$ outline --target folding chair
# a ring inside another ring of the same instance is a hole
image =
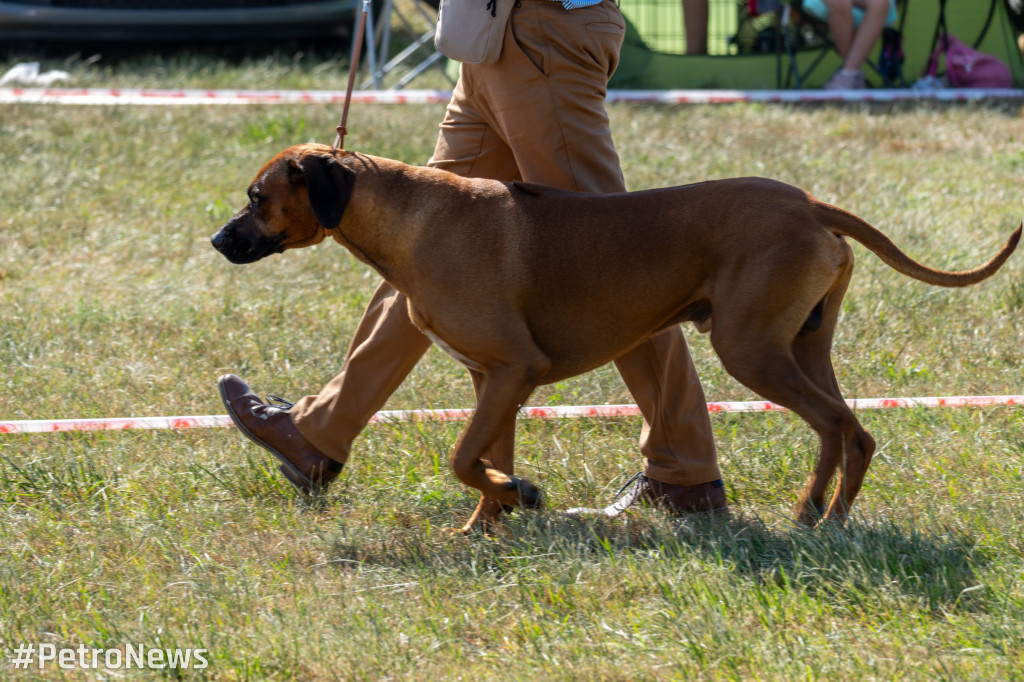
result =
[[[821,0],[792,0],[783,8],[783,37],[790,66],[786,86],[801,89],[808,76],[812,74],[830,53],[839,53],[828,32],[827,19],[827,9]],[[907,1],[891,0],[891,7],[886,26],[881,38],[882,42],[878,63],[869,60],[865,62],[881,79],[886,87],[906,87],[906,82],[902,73],[903,55],[901,45],[902,28],[906,15]],[[810,47],[820,50],[811,63],[801,71],[796,59],[796,51]],[[854,20],[858,26],[863,17],[863,11],[855,7]],[[811,35],[810,39],[802,36],[802,30]]]

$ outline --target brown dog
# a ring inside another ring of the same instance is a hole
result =
[[[755,392],[798,413],[822,439],[817,463],[798,504],[798,519],[811,525],[821,517],[843,521],[861,486],[876,445],[843,400],[830,360],[832,337],[853,266],[853,253],[843,236],[857,240],[898,272],[929,284],[954,287],[977,283],[994,274],[1014,250],[1021,236],[1020,226],[996,256],[978,269],[961,272],[935,270],[913,261],[870,224],[788,185],[762,178],[733,179],[609,196],[574,193],[525,184],[476,179],[308,143],[285,150],[263,167],[248,190],[250,203],[213,236],[212,244],[233,263],[250,263],[271,254],[318,243],[330,234],[407,296],[412,321],[471,371],[477,391],[477,410],[450,456],[455,475],[484,495],[465,529],[496,519],[507,505],[540,506],[540,490],[513,475],[513,453],[496,445],[514,425],[517,411],[538,385],[556,382],[607,363],[668,326],[692,320],[710,339],[726,370]],[[827,484],[838,468],[837,489],[826,511],[824,505]]]

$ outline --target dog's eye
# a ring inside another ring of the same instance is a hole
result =
[[[257,208],[259,204],[262,197],[258,193],[254,191],[249,193],[249,198],[251,208]]]

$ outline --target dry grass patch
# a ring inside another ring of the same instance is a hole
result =
[[[116,648],[131,642],[210,649],[212,679],[823,679],[1013,679],[1023,667],[1024,416],[1019,409],[866,411],[861,416],[881,446],[847,531],[810,532],[791,526],[787,513],[813,459],[816,439],[793,415],[717,415],[713,419],[735,517],[724,524],[643,512],[610,524],[569,524],[557,509],[602,503],[639,465],[636,420],[580,420],[519,425],[519,468],[547,490],[552,511],[514,515],[495,538],[450,538],[442,531],[469,513],[476,499],[450,476],[446,462],[457,424],[386,425],[365,432],[339,484],[311,504],[298,500],[267,458],[232,430],[0,436],[0,646],[34,641]],[[244,200],[244,189],[264,160],[293,142],[331,139],[338,111],[320,106],[153,109],[4,106],[0,115],[0,359],[0,417],[15,419],[222,412],[213,382],[224,370],[240,373],[259,390],[294,397],[316,390],[335,372],[377,277],[335,245],[327,244],[241,268],[226,264],[205,240]],[[628,182],[633,189],[758,173],[797,184],[874,222],[923,262],[942,267],[972,267],[988,257],[1020,221],[1020,117],[1015,110],[986,106],[800,107],[667,107],[616,105],[610,111]],[[836,370],[848,397],[1022,392],[1024,257],[1015,256],[993,280],[967,290],[941,291],[904,280],[858,247],[859,264],[836,337]],[[350,143],[362,151],[418,163],[430,156],[441,106],[356,107]],[[389,403],[390,409],[471,406],[472,387],[460,366],[432,350]],[[630,398],[612,369],[538,390],[534,404],[627,402]],[[753,397],[722,371],[705,339],[690,331],[694,354],[712,401]],[[0,678],[16,675],[4,659]]]

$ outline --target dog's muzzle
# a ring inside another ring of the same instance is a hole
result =
[[[243,236],[239,232],[237,222],[233,219],[211,237],[211,245],[233,264],[245,264],[252,263],[268,256],[282,251],[280,237],[271,238],[258,234],[254,237]]]

